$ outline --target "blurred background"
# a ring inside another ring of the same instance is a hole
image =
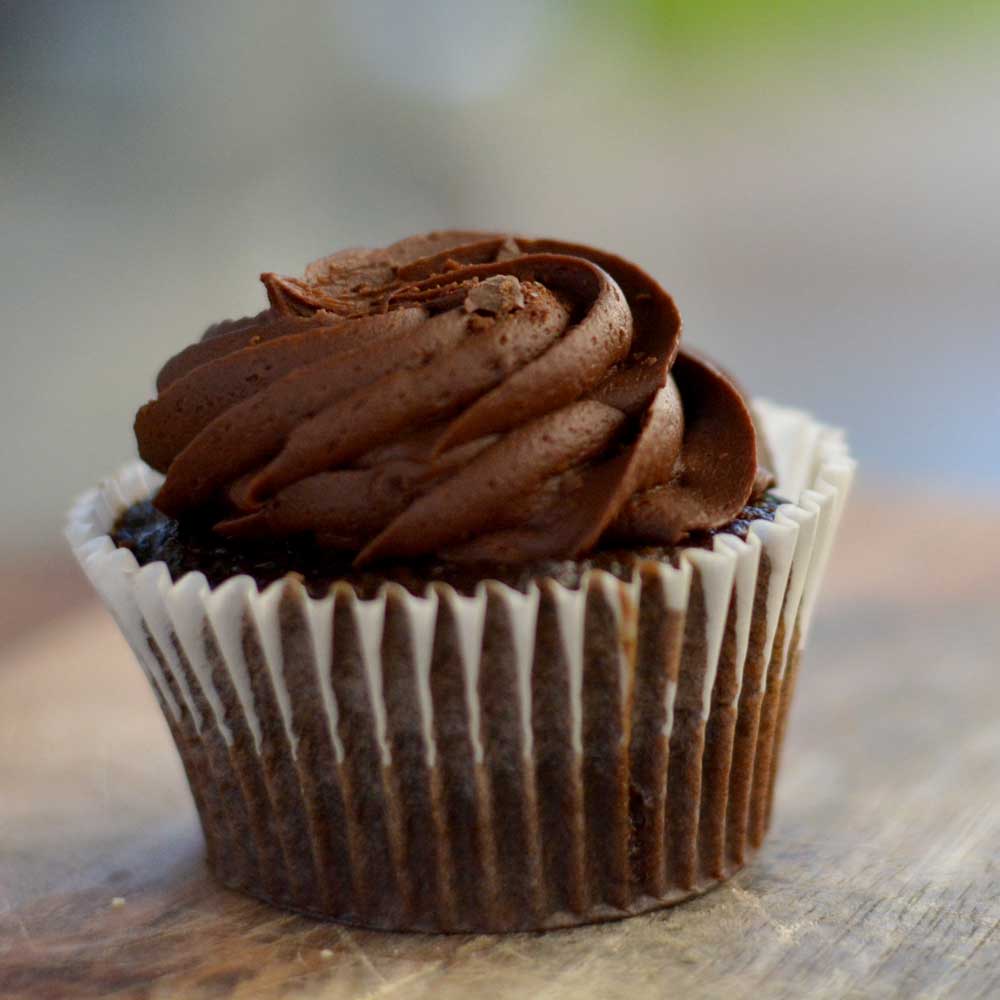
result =
[[[616,4],[543,0],[392,2],[0,0],[0,379],[1,557],[10,565],[62,550],[59,533],[68,501],[135,453],[130,423],[160,364],[217,318],[257,311],[264,301],[260,271],[298,273],[309,260],[346,245],[380,245],[412,232],[447,226],[500,228],[594,243],[640,261],[675,295],[685,319],[687,341],[719,357],[753,392],[804,405],[848,428],[868,489],[892,488],[923,496],[1000,494],[1000,8],[995,3],[843,0],[811,3],[659,0]]]

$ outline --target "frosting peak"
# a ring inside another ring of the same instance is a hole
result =
[[[670,296],[637,266],[605,252],[565,242],[467,232],[442,232],[412,237],[380,250],[346,250],[311,264],[302,279],[262,274],[271,307],[256,316],[218,324],[166,364],[157,381],[158,396],[136,415],[140,456],[167,476],[155,504],[169,516],[211,515],[220,534],[250,538],[311,534],[320,545],[354,553],[356,564],[431,554],[453,561],[513,562],[581,556],[603,542],[673,544],[692,531],[719,528],[735,518],[751,496],[758,473],[755,427],[740,391],[710,363],[679,350],[680,319]]]

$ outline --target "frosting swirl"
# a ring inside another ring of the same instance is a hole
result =
[[[744,398],[731,381],[707,361],[679,349],[681,321],[671,297],[647,274],[624,258],[562,241],[454,231],[412,237],[381,250],[345,250],[310,265],[302,279],[262,274],[271,307],[256,316],[218,324],[163,366],[157,381],[158,396],[138,412],[135,427],[141,457],[166,477],[154,503],[170,517],[209,514],[220,534],[248,539],[311,534],[318,544],[354,554],[355,565],[433,554],[448,561],[516,562],[581,556],[602,543],[674,544],[691,532],[722,527],[734,519],[759,485],[756,431]]]

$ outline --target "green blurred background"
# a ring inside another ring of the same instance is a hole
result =
[[[307,261],[342,246],[383,243],[421,229],[449,226],[502,228],[592,242],[639,260],[675,295],[685,318],[687,341],[714,354],[755,392],[804,405],[848,428],[869,485],[900,483],[920,493],[1000,492],[1000,67],[1000,4],[862,1],[813,3],[557,2],[338,2],[0,0],[0,284],[5,319],[0,340],[0,441],[2,550],[10,555],[54,544],[69,499],[135,453],[130,423],[161,362],[215,319],[260,308],[262,269],[298,273]]]

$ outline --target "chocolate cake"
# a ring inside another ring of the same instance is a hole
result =
[[[164,710],[199,810],[211,868],[224,883],[277,905],[352,924],[396,930],[497,931],[548,928],[618,918],[680,901],[718,884],[749,861],[768,828],[783,732],[810,615],[853,469],[841,436],[798,411],[751,401],[728,374],[680,344],[681,322],[672,298],[644,270],[614,254],[557,240],[455,230],[412,237],[382,249],[343,251],[309,265],[302,277],[262,275],[268,305],[255,316],[219,322],[166,363],[134,424],[140,458],[75,507],[69,533],[77,555],[129,640]]]

